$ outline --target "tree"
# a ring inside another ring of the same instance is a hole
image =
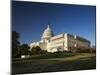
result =
[[[31,51],[31,55],[38,54],[36,48],[37,47],[32,47]]]
[[[18,40],[20,36],[18,32],[14,31],[12,31],[12,57],[14,58],[18,56],[18,49],[20,45],[20,42]]]
[[[41,50],[42,49],[38,46],[34,47],[32,47],[31,51],[31,55],[38,54],[43,54],[44,52],[45,51]]]
[[[29,48],[28,44],[22,44],[20,47],[20,54],[23,55],[29,55],[30,51],[29,52],[30,46]]]
[[[38,46],[36,46],[36,50],[39,52],[41,52],[41,48]]]

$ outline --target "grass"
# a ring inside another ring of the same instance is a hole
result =
[[[15,61],[13,61],[12,66],[12,73],[14,74],[18,74],[33,73],[37,73],[46,72],[50,72],[65,71],[69,71],[78,70],[82,70],[95,69],[96,67],[96,59],[95,54],[83,53],[73,53],[75,54],[69,53],[61,53],[63,54],[59,53],[60,54],[55,53],[57,54],[52,54],[40,55],[34,56],[28,59],[19,60]]]
[[[61,52],[57,53],[49,53],[37,55],[34,55],[29,58],[21,59],[19,58],[13,59],[14,61],[21,60],[25,60],[38,59],[42,59],[55,58],[59,58],[66,57],[73,56],[77,53],[70,53],[64,52],[66,53],[63,52],[59,53]]]

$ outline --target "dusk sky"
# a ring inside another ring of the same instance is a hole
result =
[[[52,29],[55,35],[57,35],[66,32],[66,33],[75,34],[85,38],[91,41],[91,43],[95,45],[95,37],[96,31],[95,33],[96,21],[96,7],[94,6],[75,5],[65,4],[59,4],[43,3],[29,2],[13,1],[12,2],[12,30],[13,30],[17,31],[20,35],[20,39],[18,40],[22,43],[21,44],[25,43],[29,44],[33,42],[38,41],[40,40],[43,32],[43,30],[47,28],[48,22],[49,22]]]

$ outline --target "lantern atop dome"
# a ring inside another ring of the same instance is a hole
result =
[[[50,25],[49,23],[47,27],[44,31],[42,37],[42,39],[50,39],[53,35],[53,33],[51,29]]]

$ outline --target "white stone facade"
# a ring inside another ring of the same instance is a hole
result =
[[[90,41],[89,41],[84,38],[74,35],[73,35],[66,33],[61,34],[54,36],[54,35],[49,25],[48,26],[44,31],[40,41],[38,42],[34,42],[30,44],[30,46],[31,48],[35,46],[39,46],[42,50],[46,50],[46,51],[50,52],[54,53],[52,52],[62,51],[66,51],[75,50],[75,48],[80,48],[85,49],[83,48],[87,49],[90,48]]]

